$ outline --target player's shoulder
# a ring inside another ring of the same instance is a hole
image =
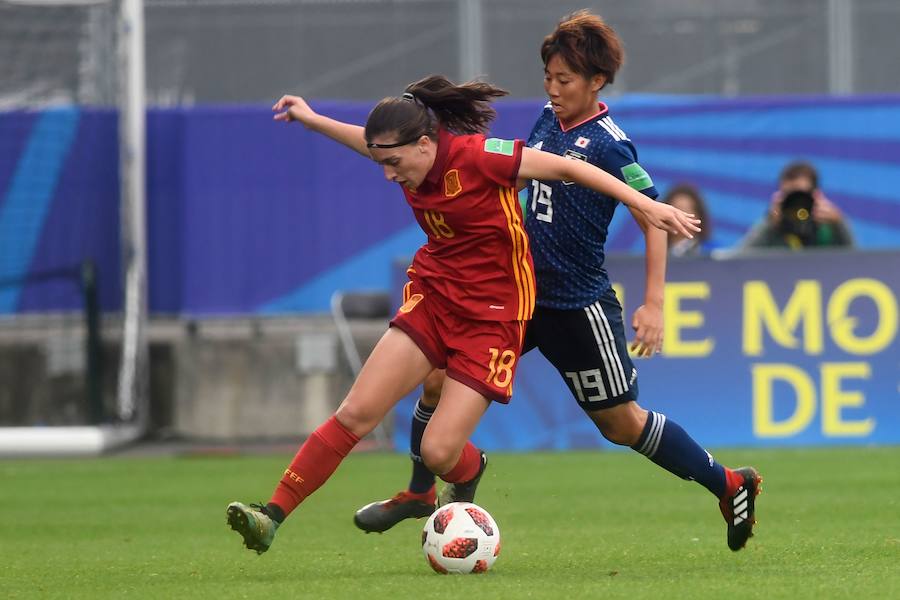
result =
[[[614,118],[607,108],[594,122],[593,125],[598,131],[602,131],[610,140],[621,146],[626,146],[633,149],[633,142],[630,136],[625,130]]]
[[[592,121],[587,129],[590,133],[590,137],[598,141],[597,146],[602,148],[602,156],[619,155],[636,159],[637,152],[632,140],[622,127],[607,112],[600,115]]]
[[[557,128],[557,122],[555,113],[553,112],[551,103],[547,102],[538,116],[526,141],[527,145],[541,150],[546,138],[551,135]]]
[[[460,157],[464,156],[476,159],[485,155],[497,155],[514,156],[517,142],[515,138],[503,138],[481,134],[464,135],[457,136],[457,140],[451,151],[455,151],[455,154]]]
[[[477,133],[475,134],[466,134],[454,135],[451,149],[458,151],[467,151],[476,150],[482,147],[485,138],[484,134]]]
[[[615,122],[609,114],[608,111],[604,111],[582,127],[580,129],[594,138],[605,143],[612,143],[626,141],[630,140],[627,135]]]
[[[542,127],[554,124],[556,119],[556,116],[552,109],[552,104],[548,101],[544,106],[535,123],[535,129]]]
[[[449,159],[454,162],[460,161],[477,160],[477,158],[483,151],[486,136],[479,133],[477,134],[471,134],[453,135],[450,147]]]
[[[446,170],[456,169],[466,178],[475,178],[497,183],[499,177],[506,177],[502,174],[512,170],[512,165],[520,151],[521,140],[502,138],[481,134],[459,135],[452,147],[446,163]]]

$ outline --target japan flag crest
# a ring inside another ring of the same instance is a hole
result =
[[[590,142],[591,140],[587,138],[583,137],[578,137],[576,141],[575,140],[575,145],[580,148],[586,148]]]

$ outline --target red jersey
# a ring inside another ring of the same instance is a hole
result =
[[[429,241],[416,252],[410,272],[410,277],[438,296],[440,302],[456,315],[476,320],[509,321],[530,319],[534,308],[535,292],[534,268],[515,187],[524,142],[487,139],[482,135],[456,135],[440,130],[435,162],[421,185],[414,191],[403,189],[418,222],[427,235]]]

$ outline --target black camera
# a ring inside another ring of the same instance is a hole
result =
[[[816,244],[817,226],[812,217],[814,198],[810,192],[798,190],[786,194],[781,202],[780,209],[781,214],[780,229],[785,236],[793,236],[804,246],[811,246]]]

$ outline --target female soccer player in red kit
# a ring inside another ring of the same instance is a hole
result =
[[[408,298],[373,351],[344,401],[331,418],[317,428],[301,447],[265,506],[231,503],[227,510],[228,523],[242,535],[246,547],[261,553],[269,549],[279,523],[328,479],[356,443],[374,428],[400,399],[417,387],[435,367],[447,370],[441,399],[422,437],[421,455],[428,468],[449,483],[464,485],[480,476],[484,463],[483,454],[468,440],[491,401],[508,402],[527,322],[531,318],[535,300],[534,268],[516,194],[517,180],[569,181],[613,197],[643,215],[651,226],[688,235],[699,230],[697,219],[670,206],[655,202],[594,166],[525,147],[521,140],[485,139],[483,133],[495,114],[488,102],[506,93],[488,84],[475,82],[457,86],[440,76],[431,76],[409,86],[403,96],[384,99],[371,111],[364,129],[316,115],[301,98],[286,95],[275,106],[277,120],[297,121],[368,156],[383,167],[386,179],[399,184],[428,240],[417,252],[409,271]]]

